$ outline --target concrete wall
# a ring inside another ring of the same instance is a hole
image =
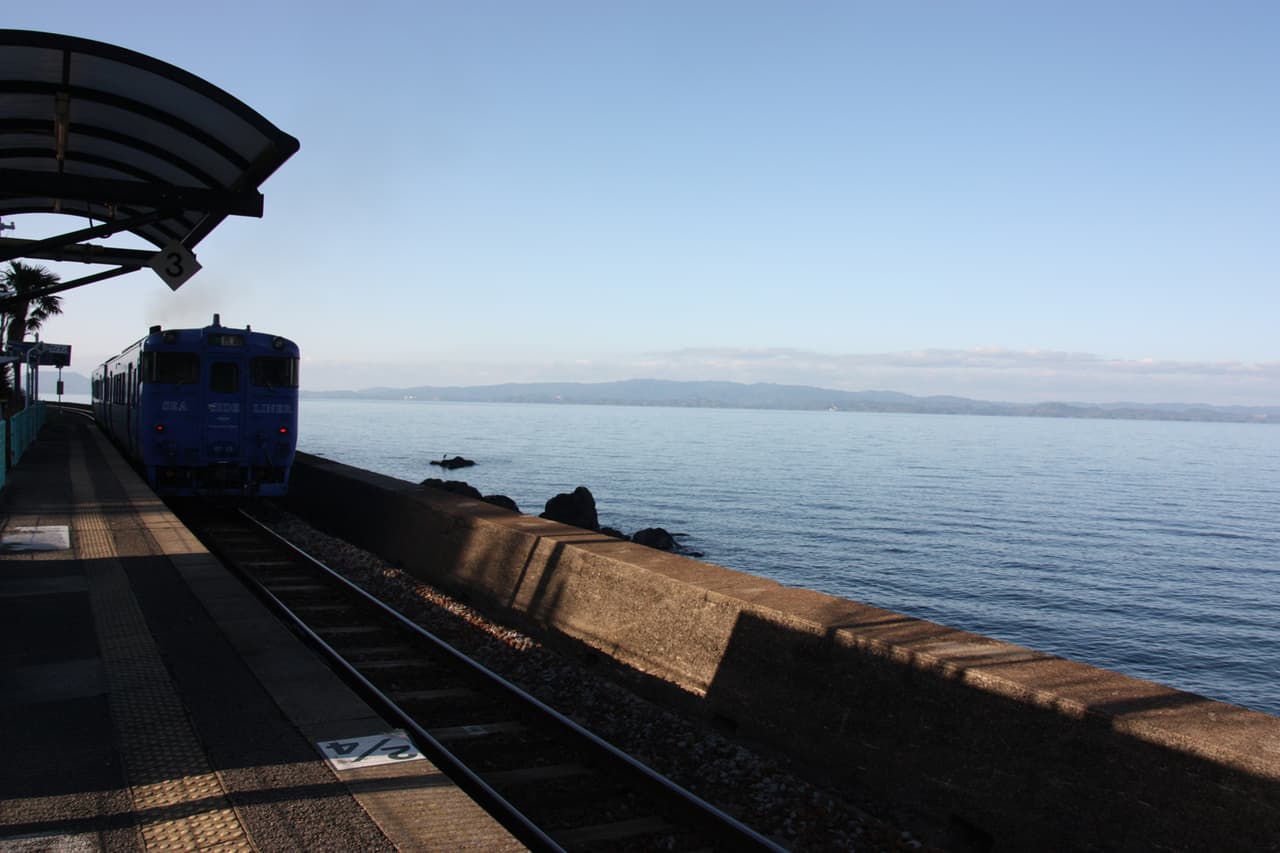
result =
[[[676,685],[702,714],[748,737],[766,741],[900,808],[956,849],[1037,850],[1280,850],[1280,719],[906,616],[747,575],[300,454],[292,479],[291,507],[316,525],[382,556],[424,580],[554,642],[613,658],[659,685]]]

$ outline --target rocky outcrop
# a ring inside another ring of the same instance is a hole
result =
[[[485,502],[505,508],[516,512],[520,512],[519,508],[514,500],[505,495],[496,494],[494,495],[486,495],[481,499]]]
[[[440,460],[433,460],[429,463],[450,470],[466,467],[475,466],[475,462],[460,456],[450,458],[446,455]]]
[[[547,501],[541,517],[589,530],[599,531],[599,522],[594,497],[586,487],[580,485],[571,493],[558,494]]]
[[[421,487],[433,488],[480,500],[484,499],[480,491],[467,483],[462,481],[446,481],[436,478],[427,478],[420,483]]]
[[[595,531],[622,540],[626,540],[662,551],[698,558],[705,556],[700,552],[686,548],[678,541],[686,534],[672,533],[661,527],[651,527],[640,530],[630,537],[616,528],[600,526],[594,497],[587,487],[580,486],[570,493],[560,493],[548,500],[540,517],[588,530]],[[482,495],[479,490],[463,481],[447,481],[429,477],[420,483],[422,487],[439,489],[486,502],[519,513],[520,509],[514,500],[504,495]]]
[[[674,553],[677,549],[676,539],[665,529],[660,527],[650,527],[636,532],[631,538],[633,542],[660,550]]]
[[[638,531],[630,538],[633,542],[660,550],[695,558],[701,558],[705,555],[699,551],[692,550],[684,546],[679,540],[688,536],[683,533],[671,533],[664,528],[658,527],[652,527]]]
[[[498,494],[490,495],[484,495],[476,488],[463,481],[447,481],[436,478],[429,478],[422,481],[419,485],[425,488],[433,488],[476,499],[517,512],[521,511],[515,501],[507,496]]]

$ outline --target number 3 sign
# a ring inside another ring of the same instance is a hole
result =
[[[201,266],[191,251],[176,240],[170,243],[153,257],[149,265],[165,282],[174,291],[200,270]]]

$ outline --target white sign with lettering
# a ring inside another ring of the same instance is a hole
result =
[[[369,766],[424,758],[402,730],[375,735],[335,739],[318,743],[317,747],[335,770]]]

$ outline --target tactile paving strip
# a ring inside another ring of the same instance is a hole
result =
[[[188,850],[249,853],[255,849],[229,802],[223,784],[211,769],[192,729],[129,586],[102,513],[97,510],[82,450],[74,445],[70,461],[77,505],[91,507],[73,519],[76,558],[87,561],[90,597],[109,694],[109,704],[131,788],[136,816],[145,848],[150,851]]]

